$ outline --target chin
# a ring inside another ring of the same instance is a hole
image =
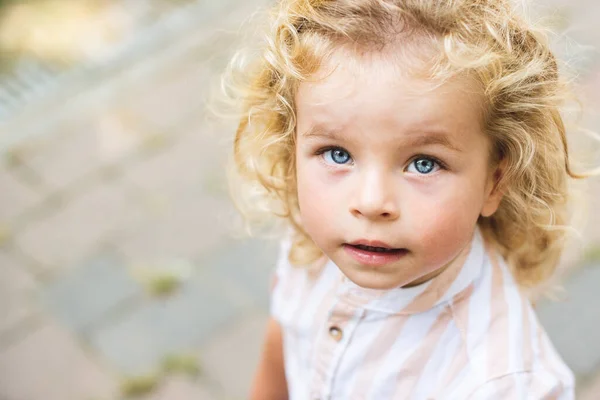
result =
[[[352,274],[348,274],[344,273],[345,276],[355,284],[365,289],[386,290],[392,289],[400,287],[409,283],[409,282],[394,280],[390,279],[390,277],[383,273],[378,273],[375,271],[364,274],[366,273],[360,272]],[[360,276],[362,275],[368,275],[366,276]],[[374,275],[380,275],[378,276],[372,276]]]

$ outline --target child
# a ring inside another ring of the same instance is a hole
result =
[[[562,249],[566,221],[567,177],[579,177],[570,170],[565,132],[559,109],[565,90],[559,78],[557,64],[543,36],[513,10],[509,0],[281,0],[275,5],[265,49],[254,65],[243,65],[238,72],[244,79],[230,82],[244,108],[234,144],[236,174],[243,179],[238,192],[254,210],[270,212],[290,223],[274,279],[271,312],[264,351],[254,383],[252,399],[571,399],[574,395],[574,377],[550,343],[521,289],[535,287],[553,273]]]

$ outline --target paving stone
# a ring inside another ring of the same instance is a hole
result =
[[[600,398],[600,375],[593,378],[589,381],[582,387],[580,387],[578,394],[577,399],[582,400],[596,400]]]
[[[213,26],[216,17],[219,22],[220,27],[228,29],[213,29],[196,32],[199,36],[186,56],[182,59],[178,59],[176,66],[170,64],[168,70],[157,71],[155,80],[151,86],[141,81],[141,88],[135,88],[132,94],[124,99],[119,107],[130,112],[151,129],[156,129],[170,131],[189,116],[194,114],[206,101],[209,96],[210,84],[218,84],[217,73],[223,72],[221,65],[215,70],[215,59],[222,62],[223,55],[232,53],[232,40],[238,38],[234,31],[243,19],[247,18],[249,13],[256,10],[259,5],[265,5],[264,0],[253,0],[242,2],[238,0],[228,0],[216,2],[206,2],[206,12],[201,15],[197,26]],[[177,101],[164,102],[164,99],[177,99]]]
[[[42,297],[49,310],[66,326],[77,333],[85,333],[91,324],[98,323],[109,313],[117,308],[122,302],[142,294],[142,289],[130,276],[127,267],[115,255],[103,254],[92,259],[75,268],[70,269],[59,275],[47,286],[43,290]]]
[[[215,396],[204,386],[200,383],[191,380],[184,377],[170,377],[151,395],[140,400],[215,400]]]
[[[552,341],[565,361],[578,376],[591,376],[600,365],[600,342],[598,338],[600,330],[600,309],[592,305],[597,304],[600,281],[600,265],[595,265],[582,269],[575,274],[563,285],[567,294],[565,300],[560,302],[553,302],[547,301],[539,304],[537,310],[540,320],[545,327]]]
[[[91,343],[97,349],[114,365],[125,374],[140,374],[152,372],[167,355],[190,352],[239,313],[240,306],[229,299],[217,282],[200,275],[183,284],[177,293],[166,299],[156,299],[147,303],[121,320],[111,325],[93,332],[91,336]]]
[[[267,241],[252,239],[229,239],[216,250],[212,256],[201,261],[203,266],[210,269],[214,275],[229,283],[238,291],[248,295],[260,309],[268,310],[269,296],[271,278],[278,255],[278,244],[273,241]]]
[[[161,132],[172,133],[171,128],[184,120],[194,113],[199,112],[206,101],[208,87],[207,82],[209,78],[208,73],[204,66],[205,60],[184,59],[176,66],[170,65],[168,69],[158,72],[152,85],[148,85],[147,82],[141,82],[136,87],[132,87],[126,95],[120,99],[118,107],[132,118],[138,121],[147,129],[157,133]],[[172,99],[166,102],[165,99]]]
[[[49,323],[45,327],[26,336],[18,343],[0,353],[0,398],[4,399],[25,400],[54,400],[106,398],[116,398],[116,384],[114,378],[88,357],[82,350],[79,344],[72,335],[53,323]]]
[[[2,197],[0,201],[0,224],[8,225],[17,217],[27,210],[39,203],[41,196],[33,189],[19,179],[19,178],[4,167],[0,165],[0,193],[2,193]]]
[[[37,289],[37,285],[34,278],[31,275],[24,267],[8,254],[0,252],[0,335],[17,326],[23,321],[39,312],[39,306],[34,300],[34,295]]]
[[[226,394],[235,398],[247,398],[258,361],[261,354],[268,317],[267,313],[253,313],[245,316],[240,320],[224,329],[202,348],[199,356],[201,360],[204,373],[213,380],[219,383]]]
[[[139,219],[139,206],[129,197],[125,187],[119,183],[94,187],[67,202],[63,207],[49,211],[46,215],[32,222],[20,232],[15,241],[20,250],[45,267],[61,269],[67,267],[89,255],[95,247],[111,233],[117,232],[119,228]]]
[[[232,225],[237,219],[230,203],[222,199],[204,196],[199,194],[178,197],[174,199],[159,199],[157,207],[152,212],[147,214],[144,223],[119,240],[117,244],[125,256],[134,263],[169,258],[195,259],[197,255],[215,248],[222,240],[230,234]]]
[[[150,196],[159,195],[166,198],[172,199],[191,193],[203,190],[204,175],[216,171],[221,172],[224,180],[224,165],[222,161],[222,155],[225,151],[224,146],[218,146],[216,142],[217,136],[215,132],[202,130],[199,121],[190,123],[186,128],[189,132],[180,136],[175,144],[161,153],[128,168],[125,178],[133,182]]]
[[[63,189],[76,181],[93,173],[102,167],[117,161],[140,142],[137,126],[123,114],[117,111],[105,110],[98,110],[95,115],[87,115],[74,117],[55,128],[57,132],[51,133],[29,146],[25,153],[25,164],[38,173],[46,184],[54,190]]]

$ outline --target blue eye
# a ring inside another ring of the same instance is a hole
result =
[[[413,160],[410,164],[408,168],[408,172],[412,172],[424,175],[429,174],[440,168],[439,164],[435,160],[431,158],[425,157],[420,157]]]
[[[346,164],[351,161],[351,157],[349,153],[345,150],[341,148],[334,148],[326,150],[322,153],[324,158],[327,163],[332,164],[337,164],[341,165]]]

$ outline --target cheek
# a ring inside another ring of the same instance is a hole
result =
[[[337,201],[334,197],[335,193],[330,183],[323,174],[318,173],[319,166],[312,162],[300,161],[297,166],[297,189],[301,220],[304,227],[310,235],[322,233],[322,226],[329,225],[322,222],[332,218],[332,205]]]
[[[417,236],[416,240],[423,248],[423,254],[430,258],[432,263],[444,263],[451,259],[468,243],[475,228],[481,207],[483,188],[472,180],[466,180],[462,182],[455,182],[451,185],[438,191],[436,195],[423,197],[420,202],[416,202],[418,209],[412,215],[411,225]]]

